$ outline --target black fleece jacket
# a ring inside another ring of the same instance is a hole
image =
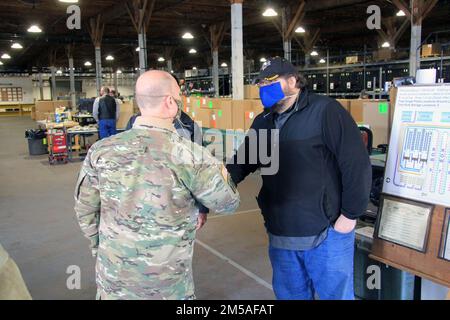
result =
[[[262,174],[263,184],[257,200],[265,220],[266,229],[274,235],[281,236],[300,237],[318,235],[326,228],[334,223],[341,214],[351,219],[356,219],[364,213],[368,203],[371,184],[371,164],[359,130],[351,116],[336,100],[311,93],[304,89],[301,93],[289,117],[279,132],[279,169],[275,174],[267,175]],[[248,134],[233,159],[226,167],[235,183],[241,182],[245,177],[259,168],[271,166],[271,163],[262,165],[259,153],[260,136],[258,134],[258,154],[256,164],[249,161],[249,150],[255,150],[249,146],[250,139]],[[273,147],[270,133],[275,129],[272,110],[266,110],[256,117],[251,127],[258,133],[268,130],[268,145]],[[238,164],[238,154],[247,161]]]

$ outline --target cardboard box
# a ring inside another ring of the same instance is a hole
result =
[[[233,100],[232,105],[233,110],[232,114],[233,120],[233,127],[234,129],[238,129],[245,130],[245,112],[248,111],[253,111],[252,101],[250,100]]]
[[[230,99],[214,99],[216,100],[212,100],[212,105],[214,109],[213,109],[217,118],[217,120],[216,118],[217,124],[216,128],[219,129],[223,130],[232,129],[233,127],[233,101]]]
[[[393,57],[393,50],[389,48],[382,48],[372,54],[375,61],[380,61],[391,60]]]
[[[35,105],[36,111],[37,112],[53,112],[55,111],[54,102],[52,101],[36,101]]]
[[[366,100],[363,104],[363,114],[364,124],[368,125],[373,134],[373,146],[375,147],[381,144],[388,144],[388,127],[389,103],[385,100],[380,100],[368,101]]]
[[[258,99],[260,98],[259,93],[259,87],[255,85],[244,85],[244,99]]]
[[[193,114],[193,120],[201,127],[205,128],[209,128],[211,127],[211,123],[213,111],[208,109],[200,108],[195,109],[194,107]]]
[[[354,120],[357,124],[361,124],[364,122],[363,113],[363,107],[365,100],[361,99],[353,99],[351,100],[350,101],[350,112]]]
[[[133,103],[129,102],[124,102],[124,103],[120,105],[120,111],[119,120],[117,121],[116,128],[121,129],[125,128],[129,120],[134,113]]]
[[[54,114],[53,112],[37,111],[35,113],[35,121],[41,121],[43,120],[54,121]]]
[[[347,56],[346,59],[346,64],[354,64],[359,62],[359,56]]]
[[[350,110],[350,104],[351,100],[349,99],[336,99],[336,101],[338,101],[343,107],[345,109],[348,111]]]
[[[441,45],[437,43],[433,43],[435,44],[426,44],[422,46],[422,57],[439,56],[441,53]]]

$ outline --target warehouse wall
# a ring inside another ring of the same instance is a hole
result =
[[[21,87],[22,89],[23,99],[22,103],[33,103],[35,95],[33,85],[32,78],[30,77],[0,77],[0,87]],[[39,94],[39,90],[38,88],[38,92]]]

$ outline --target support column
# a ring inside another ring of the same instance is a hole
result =
[[[101,52],[101,48],[99,47],[95,47],[95,57],[96,77],[96,82],[97,96],[100,96],[100,92],[102,84],[102,69]]]
[[[410,54],[410,59],[409,68],[410,76],[415,76],[418,69],[420,69],[420,52],[421,38],[422,26],[421,24],[411,25],[411,31]]]
[[[173,69],[173,67],[172,58],[168,58],[170,59],[167,59],[167,67],[169,74]]]
[[[117,69],[115,73],[114,71],[113,79],[113,83],[114,89],[117,95],[118,91],[118,80]]]
[[[138,34],[138,42],[140,50],[139,53],[139,74],[141,75],[147,71],[148,67],[147,52],[146,33],[148,29],[155,4],[156,0],[135,0],[132,2],[126,2],[125,5],[127,11],[135,29]]]
[[[244,81],[243,48],[243,27],[242,6],[243,0],[231,0],[231,17],[232,57],[231,61],[232,67],[232,86],[233,100],[244,100]]]
[[[76,92],[75,87],[74,68],[74,63],[73,56],[69,56],[69,65],[70,83],[70,97],[71,95],[72,108],[75,108],[76,104]]]
[[[100,90],[102,85],[102,76],[101,53],[101,45],[105,24],[102,20],[101,15],[99,15],[95,18],[91,18],[89,21],[89,26],[88,30],[95,49],[95,58],[96,78],[96,82],[97,96],[101,95],[100,94]]]
[[[139,51],[139,74],[141,75],[145,72],[147,71],[148,67],[147,52],[146,33],[143,26],[142,25],[140,32],[138,36],[138,41],[140,50]]]
[[[214,50],[212,54],[213,58],[212,72],[213,84],[215,91],[214,97],[219,97],[219,57],[218,50]]]
[[[55,102],[57,97],[56,94],[56,67],[54,66],[52,66],[50,67],[51,71],[51,85],[52,90],[51,92],[53,102],[54,100]]]
[[[40,100],[43,100],[44,98],[43,85],[42,70],[38,75],[39,86],[40,92]]]
[[[289,16],[288,8],[284,8],[282,11],[282,24],[283,38],[283,42],[284,58],[289,61],[291,61],[291,40],[287,33]]]

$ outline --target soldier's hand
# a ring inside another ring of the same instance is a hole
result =
[[[196,230],[198,230],[202,228],[205,224],[207,221],[207,214],[203,213],[199,213],[197,220]]]

